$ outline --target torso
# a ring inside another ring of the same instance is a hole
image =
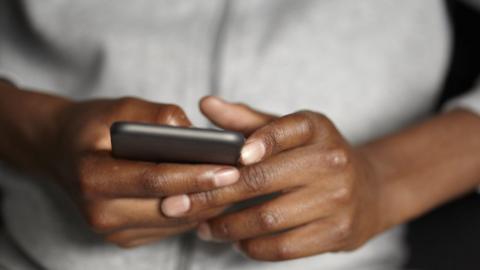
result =
[[[79,1],[57,0],[44,1],[24,0],[1,4],[0,13],[5,19],[0,25],[0,33],[6,37],[0,44],[0,73],[12,77],[18,84],[81,99],[103,96],[113,97],[132,95],[161,102],[181,104],[197,125],[208,125],[196,108],[199,98],[212,92],[230,100],[248,103],[261,110],[281,115],[302,109],[321,111],[330,117],[351,142],[360,143],[399,129],[428,115],[431,111],[438,95],[448,60],[449,36],[446,17],[442,1],[430,0],[369,0],[361,1],[333,0],[261,0],[230,1],[228,6],[221,0],[204,1],[198,0]],[[186,265],[182,260],[181,240],[176,238],[131,251],[123,251],[103,243],[89,233],[79,217],[58,191],[36,185],[29,181],[5,174],[0,185],[6,191],[5,212],[7,226],[18,243],[34,258],[49,269],[102,269],[110,267],[117,269],[151,269],[162,265],[161,269],[178,269],[179,265],[191,269],[258,269],[262,267],[270,269],[353,269],[386,269],[384,262],[394,265],[400,263],[402,258],[401,230],[394,230],[386,233],[352,254],[318,256],[280,264],[263,264],[247,261],[226,246],[195,242]],[[22,3],[26,21],[22,23],[17,14],[4,16],[3,12],[19,12]]]

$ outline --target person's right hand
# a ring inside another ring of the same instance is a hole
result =
[[[191,126],[190,122],[182,109],[175,105],[153,103],[133,98],[123,98],[115,100],[97,100],[70,104],[63,110],[56,127],[55,147],[49,155],[50,172],[67,191],[78,205],[93,230],[105,236],[106,240],[123,247],[130,247],[148,243],[192,229],[201,221],[220,213],[222,209],[209,209],[193,217],[183,218],[168,218],[162,212],[161,205],[162,197],[204,191],[231,184],[237,181],[239,177],[238,170],[234,167],[222,165],[199,165],[164,163],[159,164],[118,159],[112,158],[109,129],[114,121],[130,121],[185,126]],[[184,194],[185,200],[177,199],[168,204],[169,208],[162,211],[189,209],[188,200]]]

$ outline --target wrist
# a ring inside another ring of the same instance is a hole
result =
[[[0,153],[1,158],[17,167],[38,173],[44,173],[50,163],[52,151],[58,139],[58,119],[62,112],[71,102],[67,99],[50,95],[27,91],[17,88],[14,84],[3,81],[0,81],[0,125],[5,132],[1,134]]]
[[[480,130],[480,118],[472,113],[464,111],[453,111],[432,118],[402,131],[372,142],[361,147],[362,151],[375,169],[374,171],[379,183],[382,218],[386,228],[407,222],[422,215],[438,206],[475,189],[478,184],[480,159],[478,155],[480,148],[478,137]]]
[[[369,171],[368,177],[370,177],[370,183],[373,183],[375,189],[376,199],[375,205],[377,210],[377,226],[376,233],[380,233],[401,223],[400,221],[403,210],[397,200],[400,190],[394,191],[395,176],[395,167],[391,164],[387,158],[383,157],[374,144],[368,144],[358,148],[358,150],[366,161]]]
[[[57,177],[57,171],[58,163],[65,158],[61,152],[61,148],[63,140],[62,131],[64,129],[65,121],[63,121],[63,117],[68,109],[73,105],[72,101],[60,97],[52,96],[44,96],[44,101],[48,104],[43,111],[36,126],[35,132],[32,133],[37,137],[32,139],[33,143],[36,147],[37,155],[46,158],[38,163],[44,168],[46,174],[51,177]]]

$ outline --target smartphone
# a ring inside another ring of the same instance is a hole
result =
[[[211,129],[195,128],[189,128],[163,125],[159,125],[131,122],[114,122],[110,129],[113,156],[119,158],[144,161],[163,162],[198,163],[224,164],[235,165],[238,161],[241,149],[245,140],[244,136],[238,132]]]

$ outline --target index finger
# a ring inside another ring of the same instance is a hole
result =
[[[324,116],[318,113],[307,111],[300,111],[277,119],[271,122],[257,130],[248,138],[241,152],[240,162],[245,165],[253,164],[266,159],[271,156],[283,151],[294,148],[306,145],[315,140],[322,139],[328,139],[330,134],[333,129],[333,124]],[[320,134],[324,136],[316,136]],[[329,140],[324,141],[328,143]]]
[[[77,180],[80,188],[84,195],[94,197],[153,197],[157,198],[163,196],[207,191],[215,188],[232,184],[238,180],[239,176],[239,172],[235,167],[222,165],[207,165],[164,163],[157,164],[155,163],[115,159],[109,155],[104,153],[94,153],[82,158],[79,164],[77,174]]]
[[[327,176],[340,167],[336,164],[339,153],[335,151],[326,152],[322,153],[315,151],[314,146],[309,146],[282,153],[260,163],[244,167],[240,169],[240,178],[238,182],[232,185],[204,192],[194,193],[188,195],[189,207],[189,211],[181,214],[186,215],[193,214],[201,210],[226,205],[243,201],[257,197],[300,187],[312,181],[312,175],[319,179],[327,178]],[[323,182],[317,181],[320,186]],[[170,216],[169,212],[164,214]]]

